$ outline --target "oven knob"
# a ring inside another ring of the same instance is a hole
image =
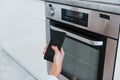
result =
[[[50,4],[49,3],[50,11],[50,15],[53,16],[54,14],[54,10],[52,5]]]
[[[54,14],[54,10],[51,10],[50,13],[52,17]]]

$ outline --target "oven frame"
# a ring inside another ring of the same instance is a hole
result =
[[[120,28],[119,29],[120,25],[120,16],[116,14],[101,12],[103,11],[98,11],[87,9],[82,8],[78,7],[69,6],[61,4],[54,3],[48,2],[44,3],[46,4],[46,42],[49,43],[50,39],[50,27],[51,27],[50,23],[50,19],[51,19],[61,22],[74,26],[80,28],[91,31],[92,32],[96,32],[94,33],[100,34],[107,37],[106,47],[105,54],[104,68],[103,72],[103,76],[101,80],[113,80],[114,76],[115,63],[116,59],[118,44],[118,40]],[[84,27],[76,24],[65,21],[64,21],[60,18],[62,17],[61,14],[62,14],[61,12],[61,8],[63,8],[75,11],[81,11],[89,14],[90,15],[89,20],[90,22],[88,23],[88,27]],[[104,14],[110,16],[110,20],[107,21],[107,20],[100,18],[99,20],[99,14]],[[68,80],[63,76],[59,78],[61,79],[59,80]],[[48,62],[48,73],[50,70],[50,62]],[[53,6],[52,10],[51,12],[51,7],[50,9],[49,4],[52,4]],[[105,26],[102,28],[101,26]],[[101,21],[101,23],[98,22]],[[93,18],[92,20],[90,19]],[[106,28],[104,28],[105,27],[106,25]],[[52,16],[51,14],[52,12]],[[95,15],[97,16],[94,16]]]
[[[66,33],[66,37],[71,38],[71,39],[84,44],[91,47],[96,49],[99,50],[100,54],[99,52],[99,56],[98,69],[97,80],[102,80],[103,74],[104,62],[105,54],[106,44],[107,40],[106,42],[107,37],[99,35],[96,35],[97,37],[100,36],[101,39],[102,37],[102,39],[98,41],[94,41],[90,43],[84,42],[86,40],[81,40],[82,36],[81,38],[78,34],[79,37],[73,37],[77,35],[74,35],[74,31],[73,33],[69,31],[71,34],[67,33],[69,32],[63,29],[57,28],[55,26],[51,26],[50,29],[50,33],[53,29],[53,31],[58,31],[65,32]],[[70,78],[68,79],[72,78],[63,73],[60,74],[62,74],[68,78]],[[66,26],[72,27],[74,26],[67,25]],[[66,24],[63,23],[59,23],[64,25]],[[85,31],[90,34],[91,32],[89,32]],[[93,34],[95,34],[95,33],[91,33]],[[52,19],[51,21],[53,21]],[[75,26],[74,28],[76,28]],[[80,30],[81,32],[81,29]]]
[[[114,65],[116,52],[117,44],[117,40],[112,39],[107,37],[106,44],[106,46],[104,46],[105,50],[105,58],[104,63],[100,63],[105,65],[103,67],[103,72],[99,71],[97,72],[102,72],[100,73],[104,75],[99,75],[102,76],[101,79],[96,79],[99,80],[113,80],[114,72]],[[47,34],[46,32],[46,40],[48,44],[50,40],[50,31],[51,27],[50,20],[49,18],[46,20],[47,22],[46,28],[47,26],[46,30]],[[50,70],[50,63],[49,61],[47,65],[48,67],[48,74]],[[67,80],[67,78],[63,76],[59,78],[61,79],[59,80]],[[99,78],[101,77],[97,77]]]
[[[54,3],[48,2],[46,2],[46,14],[47,18],[51,19],[65,23],[75,26],[79,28],[80,28],[94,32],[99,33],[97,34],[101,34],[103,35],[111,38],[118,39],[119,29],[120,20],[120,16],[119,15],[105,12],[92,10],[79,7],[68,6],[66,5]],[[73,11],[87,13],[89,15],[88,18],[88,25],[87,27],[76,24],[68,21],[62,20],[62,12],[61,10],[64,9],[71,10]],[[109,19],[107,19],[99,16],[104,15],[109,17]],[[52,5],[52,7],[49,6]]]

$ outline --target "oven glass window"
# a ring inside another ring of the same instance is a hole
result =
[[[98,67],[99,59],[99,55],[100,51],[83,43],[80,42],[67,37],[65,38],[67,39],[65,39],[63,47],[65,52],[65,57],[63,62],[63,66],[62,73],[63,74],[68,77],[71,78],[78,78],[75,80],[97,80]]]

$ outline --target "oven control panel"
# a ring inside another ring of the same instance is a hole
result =
[[[61,17],[62,15],[62,20],[63,20],[77,24],[82,26],[87,27],[88,25],[88,14],[86,13],[74,11],[66,9],[62,9],[62,13]]]
[[[94,10],[78,7],[68,5],[60,4],[56,3],[46,2],[46,17],[51,20],[51,19],[56,21],[71,25],[75,27],[81,28],[87,30],[100,34],[104,35],[105,36],[109,36],[109,37],[117,39],[118,38],[120,23],[120,15],[115,14],[111,13],[104,12],[100,11]]]

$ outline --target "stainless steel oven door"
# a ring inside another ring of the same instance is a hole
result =
[[[51,37],[54,32],[54,31],[58,31],[65,32],[67,35],[65,40],[63,46],[65,53],[65,57],[63,63],[62,72],[60,73],[69,79],[76,78],[76,80],[112,80],[114,71],[114,65],[115,57],[117,42],[116,40],[109,38],[105,36],[93,33],[92,32],[90,33],[89,32],[85,30],[86,31],[80,29],[79,31],[77,28],[78,33],[77,33],[73,30],[75,29],[71,30],[70,29],[72,26],[67,25],[69,26],[69,29],[64,28],[65,26],[58,27],[60,26],[58,25],[51,25],[50,20],[48,20],[51,26],[47,26],[50,30],[50,35],[48,31],[48,33]],[[85,35],[81,34],[81,32],[88,34],[88,35]],[[92,36],[88,36],[89,34],[95,34]],[[66,80],[64,77],[63,79],[59,79],[62,80]],[[97,37],[92,37],[95,36]],[[48,67],[50,66],[49,64]],[[76,30],[76,27],[75,28]],[[79,33],[80,32],[80,35]]]
[[[67,35],[66,39],[65,39],[63,47],[65,51],[65,56],[63,64],[62,73],[65,76],[69,79],[74,78],[76,78],[76,80],[102,80],[103,69],[104,65],[105,49],[105,43],[107,42],[104,42],[105,40],[91,39],[83,37],[79,35],[77,35],[71,32],[67,31],[63,29],[58,28],[54,26],[51,26],[51,37],[54,32],[54,31],[58,31],[65,32]]]

